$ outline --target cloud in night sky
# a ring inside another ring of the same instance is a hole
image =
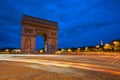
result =
[[[101,40],[103,40],[104,43],[108,43],[116,39],[120,39],[120,15],[120,1],[118,0],[0,0],[0,48],[5,47],[13,47],[20,48],[21,38],[21,28],[22,30],[21,23],[22,15],[24,14],[32,16],[46,19],[54,21],[59,23],[59,46],[60,48],[67,47],[75,47],[84,46],[99,45]]]

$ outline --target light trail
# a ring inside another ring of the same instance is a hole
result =
[[[110,62],[112,64],[119,62],[120,62],[120,56],[118,56],[120,55],[116,56],[112,59],[105,62]]]
[[[3,60],[12,61],[25,62],[30,63],[34,63],[48,66],[55,66],[59,67],[68,68],[72,67],[75,68],[88,70],[101,72],[114,74],[115,75],[119,75],[120,77],[120,71],[111,69],[104,68],[104,67],[93,64],[79,63],[70,62],[66,61],[58,61],[46,60],[32,59],[1,59]]]

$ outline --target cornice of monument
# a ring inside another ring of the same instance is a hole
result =
[[[26,15],[23,15],[22,21],[27,21],[36,23],[40,23],[45,25],[49,25],[57,27],[58,23],[53,21],[47,20],[40,18],[38,18]]]
[[[26,20],[22,20],[22,24],[25,25],[34,25],[32,26],[39,27],[40,26],[42,28],[53,29],[58,30],[58,26],[56,26],[44,24],[34,22],[30,21],[32,22]]]

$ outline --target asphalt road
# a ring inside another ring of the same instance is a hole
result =
[[[58,74],[60,77],[61,75],[59,74],[64,74],[70,78],[66,79],[67,80],[120,80],[120,55],[0,55],[0,61],[2,62],[9,61],[8,64],[10,64],[10,62],[17,62],[13,65],[17,65],[30,68],[33,69],[44,70],[42,71],[53,72],[50,74],[54,73]],[[25,64],[20,65],[22,64],[18,62],[21,62]],[[61,77],[61,79],[59,78],[61,80],[65,79]],[[70,74],[72,76],[69,76]]]

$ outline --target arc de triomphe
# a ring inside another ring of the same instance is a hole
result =
[[[22,33],[21,48],[21,52],[24,53],[34,53],[36,46],[36,36],[39,35],[43,37],[44,39],[44,51],[47,52],[56,52],[58,49],[58,25],[57,23],[52,21],[46,20],[40,18],[30,17],[32,16],[23,15],[23,17],[21,21],[23,22],[21,22],[22,24]]]

